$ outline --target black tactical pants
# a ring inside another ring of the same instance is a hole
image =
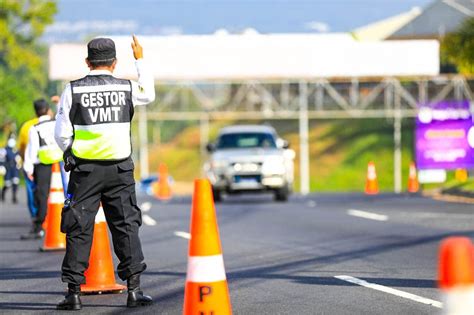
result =
[[[45,219],[47,213],[48,203],[48,198],[50,191],[51,180],[52,170],[52,165],[40,164],[35,164],[33,176],[35,185],[34,194],[34,203],[38,210],[37,214],[34,220],[35,227],[35,231],[40,231],[43,223]]]
[[[66,252],[62,267],[62,281],[76,285],[85,283],[84,271],[88,268],[89,258],[91,248],[95,218],[100,202],[102,203],[107,223],[112,235],[114,250],[120,262],[117,268],[119,277],[124,280],[135,274],[143,272],[146,268],[138,234],[139,226],[141,226],[141,212],[137,205],[135,190],[135,184],[133,176],[133,161],[129,159],[122,162],[93,162],[81,163],[71,172],[68,190],[71,202],[69,207],[65,206],[62,214],[61,229],[66,235]]]

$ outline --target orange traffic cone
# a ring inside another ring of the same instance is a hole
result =
[[[111,253],[106,221],[102,206],[101,205],[97,214],[96,214],[93,238],[92,246],[89,261],[89,266],[85,273],[86,280],[86,284],[81,285],[81,292],[91,294],[96,293],[100,294],[105,292],[110,293],[120,293],[127,288],[126,287],[115,282],[114,267]]]
[[[413,193],[414,193],[418,192],[419,188],[419,183],[417,177],[417,172],[416,167],[414,162],[411,162],[410,165],[409,171],[408,188],[408,192]]]
[[[231,306],[226,277],[217,223],[212,192],[210,181],[203,179],[197,179],[194,184],[193,206],[192,210],[190,231],[191,235],[189,246],[189,256],[186,281],[183,314],[232,314]]]
[[[472,243],[469,238],[463,237],[450,237],[442,241],[440,248],[439,265],[439,286],[444,292],[444,306],[445,314],[474,314],[474,251]]]
[[[60,229],[61,223],[61,214],[64,203],[64,193],[62,185],[62,181],[60,171],[59,164],[55,163],[52,167],[52,171],[50,191],[48,202],[48,208],[45,220],[48,222],[42,226],[46,228],[43,246],[39,250],[44,251],[65,250],[66,246],[66,239],[65,234],[61,233]]]
[[[49,219],[48,217],[48,213],[47,211],[45,218],[44,223],[43,221],[42,227],[43,231],[46,231],[48,227],[48,223]]]
[[[154,187],[155,196],[157,199],[164,200],[169,200],[171,197],[171,190],[169,182],[169,175],[167,166],[163,163],[160,163],[158,171],[158,181]]]
[[[379,191],[375,165],[372,161],[368,163],[367,176],[365,189],[365,193],[369,195],[373,195],[378,194]]]

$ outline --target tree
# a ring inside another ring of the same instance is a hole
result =
[[[0,123],[8,119],[12,119],[19,123],[21,123],[33,115],[32,106],[32,101],[45,95],[48,82],[46,67],[46,49],[38,42],[47,25],[53,23],[53,18],[57,11],[56,1],[52,0],[0,0]]]
[[[451,63],[455,65],[460,73],[465,74],[470,74],[474,73],[474,18],[470,18],[465,20],[459,29],[455,32],[446,35],[442,42],[441,48],[442,58],[442,62],[446,63]]]

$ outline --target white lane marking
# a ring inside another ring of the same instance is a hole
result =
[[[141,212],[146,212],[150,211],[150,210],[152,206],[153,205],[149,202],[145,202],[141,204],[140,209],[143,211]]]
[[[367,282],[367,281],[353,277],[344,275],[339,275],[334,277],[340,280],[355,284],[372,289],[390,294],[404,298],[424,304],[430,305],[434,307],[441,308],[444,306],[441,302],[426,298],[422,297],[409,293],[399,290],[384,286]]]
[[[312,208],[316,206],[317,204],[315,201],[311,200],[307,202],[308,207]]]
[[[191,235],[189,233],[181,231],[175,231],[174,234],[176,236],[184,238],[189,240],[190,238],[191,240]]]
[[[150,216],[146,214],[145,214],[143,215],[142,216],[142,220],[145,225],[151,226],[155,226],[157,224],[156,220],[155,220]]]
[[[347,212],[349,215],[363,218],[368,219],[379,221],[386,221],[388,220],[388,216],[359,210],[353,209],[349,209]]]
[[[444,213],[440,212],[440,213],[418,212],[419,213],[411,212],[397,212],[398,215],[402,217],[416,218],[423,219],[434,219],[441,218],[468,219],[472,219],[472,214],[452,213]]]

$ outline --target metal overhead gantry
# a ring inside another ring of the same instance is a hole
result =
[[[254,80],[238,82],[178,82],[158,83],[157,88],[157,101],[139,112],[138,119],[140,142],[141,175],[146,177],[148,171],[147,148],[147,121],[175,121],[184,120],[199,121],[200,127],[201,152],[205,154],[205,146],[208,142],[209,122],[213,120],[268,120],[293,119],[299,121],[300,141],[300,185],[302,194],[309,193],[309,152],[308,127],[310,119],[343,119],[384,118],[393,120],[394,132],[394,191],[400,193],[402,188],[401,157],[402,119],[416,117],[419,104],[428,104],[445,99],[467,99],[474,102],[472,89],[474,82],[462,76],[437,76],[418,78],[400,78],[390,77],[378,79],[369,79],[353,78],[345,80],[331,80],[325,79],[303,80],[261,81]]]

